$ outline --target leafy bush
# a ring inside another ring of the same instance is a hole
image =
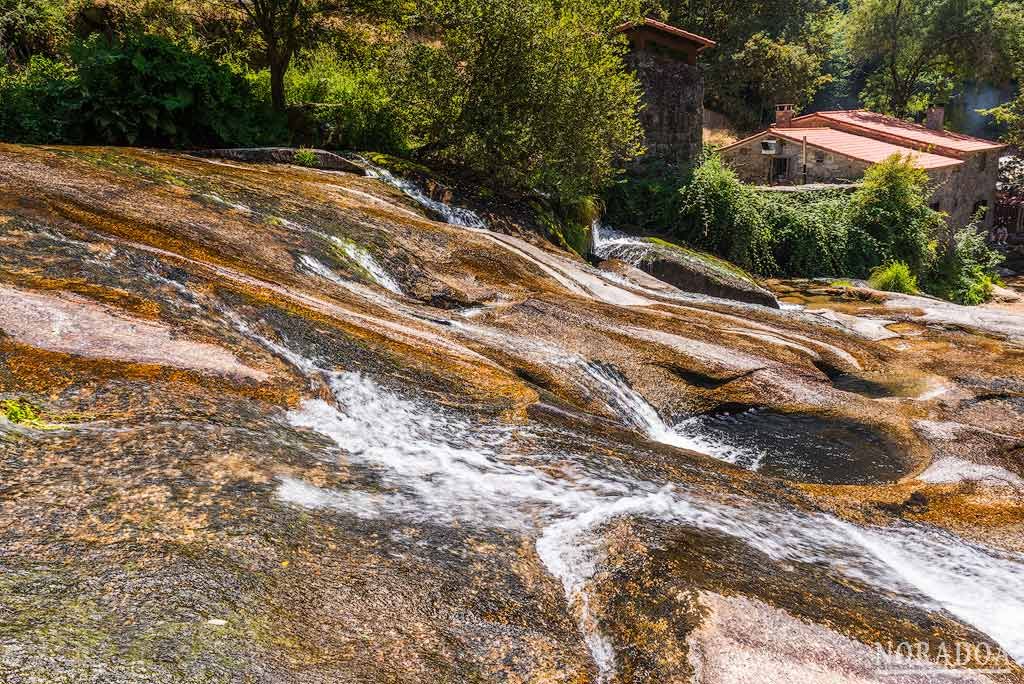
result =
[[[372,60],[362,62],[342,60],[333,48],[320,46],[299,55],[294,66],[285,74],[285,93],[287,101],[294,104],[290,112],[290,123],[294,141],[331,149],[374,150],[391,153],[406,152],[408,147],[405,123],[391,95],[388,83]],[[247,78],[256,97],[270,104],[270,75],[268,69],[247,73]]]
[[[895,261],[884,266],[880,266],[873,270],[869,279],[869,283],[871,287],[878,290],[908,294],[918,294],[917,278],[906,263],[899,261]]]
[[[623,178],[610,185],[603,196],[608,210],[605,220],[619,229],[637,233],[668,232],[678,223],[681,210],[681,197],[678,189],[688,181],[688,174],[658,161],[645,161],[639,166],[626,171]]]
[[[97,35],[72,47],[68,63],[35,56],[22,71],[0,71],[0,92],[5,106],[0,111],[0,134],[13,142],[48,143],[66,142],[181,147],[200,145],[249,145],[263,140],[274,127],[267,111],[253,96],[245,80],[226,67],[157,37],[143,35],[110,42]]]
[[[78,140],[70,134],[77,122],[77,111],[81,101],[81,92],[76,71],[67,64],[42,56],[35,56],[21,71],[8,67],[0,67],[0,139],[11,142],[40,143],[70,141]]]
[[[985,241],[985,235],[975,222],[957,231],[957,232],[943,250],[927,275],[926,282],[927,290],[938,296],[966,305],[978,305],[990,299],[997,268],[1004,258],[1001,254],[989,248]]]
[[[847,216],[849,196],[836,192],[825,192],[805,195],[785,195],[777,193],[763,193],[764,210],[772,226],[772,253],[780,274],[788,276],[820,277],[849,272],[848,268],[847,249],[849,230]]]
[[[59,0],[0,0],[0,58],[4,58],[8,63],[24,63],[36,55],[53,57],[67,37],[66,17],[67,3]]]
[[[317,168],[319,165],[319,160],[316,154],[313,150],[306,148],[301,148],[294,153],[294,163],[297,165],[309,168]]]
[[[694,171],[690,183],[681,190],[681,220],[674,233],[693,248],[717,254],[750,271],[761,273],[771,273],[777,268],[772,255],[772,228],[765,211],[766,203],[755,190],[741,183],[735,173],[724,165],[718,155],[708,155]]]
[[[945,224],[941,214],[931,209],[928,204],[931,193],[930,182],[926,171],[915,166],[910,156],[904,157],[897,154],[870,167],[865,174],[862,185],[852,196],[850,223],[866,233],[876,242],[877,265],[899,260],[904,262],[916,273],[925,272],[934,256],[933,239],[945,230]]]
[[[72,59],[77,68],[82,91],[81,118],[83,122],[82,139],[117,144],[181,147],[193,145],[244,145],[256,143],[269,120],[267,112],[253,97],[244,79],[225,67],[158,37],[143,35],[108,43],[96,35],[72,50]]]

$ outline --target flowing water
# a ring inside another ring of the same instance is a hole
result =
[[[431,198],[414,182],[396,177],[390,172],[385,169],[378,167],[363,160],[367,173],[371,177],[379,179],[398,189],[448,223],[464,227],[481,229],[486,227],[486,223],[481,217],[471,210],[451,205]]]
[[[506,427],[488,426],[398,395],[357,373],[327,373],[338,407],[321,400],[308,400],[287,416],[292,426],[315,430],[336,442],[349,466],[365,467],[383,484],[381,492],[369,494],[358,490],[327,491],[293,479],[283,479],[277,494],[283,499],[306,506],[326,508],[361,517],[399,516],[404,519],[511,529],[535,534],[537,551],[546,568],[561,581],[593,657],[605,680],[615,671],[614,649],[601,633],[590,607],[587,588],[602,559],[601,528],[615,518],[626,516],[662,521],[734,537],[773,560],[827,565],[832,571],[873,587],[896,600],[944,609],[987,633],[1015,658],[1024,658],[1024,638],[1019,629],[1019,616],[1024,613],[1024,557],[976,547],[950,534],[923,526],[859,527],[825,514],[800,512],[713,498],[705,493],[639,479],[607,477],[580,466],[570,477],[555,477],[541,469],[544,462],[571,454],[523,454]],[[641,404],[634,409],[656,426],[656,420]],[[619,401],[636,403],[636,397],[619,397]]]

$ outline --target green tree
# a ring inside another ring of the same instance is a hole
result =
[[[595,4],[574,0],[437,0],[424,4],[427,26],[432,27],[437,39],[408,46],[399,60],[395,96],[411,126],[420,157],[462,166],[494,186],[520,190],[535,190],[569,199],[590,193],[608,183],[618,165],[640,154],[642,134],[637,118],[640,101],[639,84],[624,64],[625,39],[610,33],[612,23],[623,18]]]
[[[719,43],[716,47],[703,53],[700,59],[705,71],[706,105],[724,114],[742,131],[754,130],[770,122],[774,105],[784,100],[800,105],[806,104],[819,88],[830,81],[823,67],[835,47],[832,40],[835,31],[832,25],[839,12],[826,0],[660,0],[654,5],[662,18],[685,29],[708,37]]]
[[[271,101],[275,110],[283,111],[286,106],[284,77],[294,55],[307,39],[315,23],[326,9],[326,3],[322,0],[229,0],[247,17],[262,39],[266,62],[270,73]]]
[[[871,74],[861,98],[872,108],[901,117],[920,111],[933,99],[943,100],[969,76],[979,76],[983,71],[1002,69],[1002,60],[993,57],[1001,46],[993,38],[999,31],[997,19],[1000,0],[851,0],[846,33],[852,57],[868,68]]]
[[[1016,98],[999,106],[981,112],[992,117],[1005,128],[1004,142],[1018,146],[1024,145],[1024,3],[1005,3],[998,6],[995,24],[998,30],[995,35],[995,39],[1011,68],[1018,85],[1018,94]]]
[[[824,55],[810,51],[805,47],[770,38],[766,33],[760,32],[753,35],[733,58],[738,73],[742,73],[747,83],[746,91],[750,104],[761,108],[758,117],[760,121],[765,120],[774,109],[776,103],[791,103],[801,107],[810,102],[818,91],[833,79],[823,72]]]

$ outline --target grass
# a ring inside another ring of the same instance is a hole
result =
[[[319,168],[319,160],[316,154],[312,149],[306,148],[299,148],[294,155],[294,164],[308,168]]]
[[[873,270],[868,282],[873,289],[908,294],[915,294],[919,293],[917,278],[906,263],[899,261],[895,261]]]

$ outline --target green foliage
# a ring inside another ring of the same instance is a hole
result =
[[[850,222],[873,239],[879,264],[898,260],[906,262],[916,274],[925,271],[934,257],[933,239],[945,229],[942,215],[929,208],[928,203],[931,192],[927,172],[915,166],[911,158],[894,155],[888,159],[869,168],[864,177],[862,185],[852,197]]]
[[[78,139],[70,133],[77,127],[77,110],[80,102],[81,92],[76,71],[71,66],[44,56],[35,56],[21,70],[0,66],[0,139],[12,142],[35,143],[58,142]]]
[[[313,150],[306,148],[299,148],[294,155],[294,163],[297,165],[309,168],[317,168],[319,165],[319,160],[316,154]]]
[[[22,399],[12,399],[8,400],[0,401],[0,416],[2,416],[12,423],[37,429],[51,429],[54,427],[41,418],[38,408],[26,400]]]
[[[663,231],[693,248],[715,254],[758,274],[814,277],[841,275],[865,277],[880,264],[900,261],[908,264],[913,274],[926,273],[934,259],[933,239],[945,229],[942,216],[928,207],[927,176],[903,159],[895,157],[871,168],[862,187],[852,195],[836,191],[801,193],[779,193],[760,191],[743,183],[712,153],[693,172],[689,183],[680,189],[680,214]]]
[[[817,92],[832,81],[832,77],[822,72],[826,54],[811,51],[805,46],[788,43],[784,40],[772,38],[762,30],[750,37],[739,51],[732,57],[737,73],[741,74],[750,83],[745,91],[751,102],[758,103],[766,110],[781,102],[790,103],[802,106],[811,101]]]
[[[440,28],[442,39],[439,43],[420,42],[407,47],[393,91],[413,134],[421,158],[463,166],[487,184],[513,190],[534,190],[567,198],[590,194],[614,178],[616,163],[638,156],[642,134],[636,115],[641,101],[638,82],[623,65],[624,38],[609,38],[607,18],[596,11],[597,5],[581,1],[529,0],[440,0],[424,3],[430,23]]]
[[[0,90],[6,103],[0,118],[0,135],[17,142],[71,142],[181,147],[197,145],[243,145],[257,143],[263,131],[271,130],[271,120],[260,103],[254,99],[244,79],[217,63],[157,37],[143,35],[110,42],[97,35],[72,47],[67,64],[35,56],[24,70],[0,72]]]
[[[849,196],[838,192],[812,193],[806,196],[771,193],[762,193],[763,209],[772,226],[772,254],[781,274],[808,277],[820,277],[851,272],[846,251],[849,230],[847,213],[849,205]]]
[[[927,275],[926,289],[936,295],[966,305],[982,304],[990,298],[997,268],[1003,260],[1003,255],[989,248],[986,243],[984,231],[978,228],[975,222],[956,232],[951,241],[947,243]]]
[[[1003,45],[992,37],[1000,35],[1001,1],[995,0],[851,0],[846,32],[851,53],[856,61],[870,70],[871,74],[862,97],[871,108],[902,117],[922,111],[931,101],[943,101],[968,79],[990,74],[993,78],[1005,78]]]
[[[735,173],[723,164],[718,155],[708,155],[694,171],[690,183],[681,190],[681,220],[673,233],[695,249],[718,254],[748,270],[760,273],[772,273],[777,268],[771,253],[772,228],[764,211],[765,203],[755,190],[741,183]]]
[[[342,60],[336,51],[325,44],[300,55],[285,77],[285,91],[287,100],[296,106],[302,115],[293,114],[293,127],[300,136],[306,133],[315,138],[318,146],[336,149],[370,149],[394,153],[404,152],[408,149],[405,123],[390,93],[388,81],[382,77],[380,68],[374,61]],[[270,72],[265,69],[248,75],[248,79],[258,97],[270,103]]]
[[[980,112],[987,116],[991,116],[1005,131],[1003,139],[1006,143],[1020,147],[1024,144],[1024,89],[1022,89],[1016,98],[1004,104]]]
[[[896,261],[878,267],[872,271],[869,281],[871,287],[878,290],[908,294],[918,294],[917,278],[911,271],[910,267],[902,261]]]
[[[629,169],[621,179],[609,186],[604,194],[604,203],[608,209],[604,219],[607,223],[627,232],[639,233],[666,232],[678,223],[681,210],[681,195],[677,190],[687,182],[688,175],[673,167],[657,162],[644,162],[640,166]]]
[[[715,40],[719,45],[701,55],[701,62],[705,73],[706,103],[709,108],[724,114],[742,131],[754,130],[772,121],[774,105],[783,100],[804,107],[817,91],[832,79],[823,69],[837,47],[832,38],[837,32],[834,26],[840,13],[831,3],[824,0],[721,0],[712,3],[705,0],[659,0],[662,16],[671,23]]]
[[[36,55],[54,57],[68,36],[66,19],[67,3],[60,0],[0,0],[0,56],[10,63],[24,63]]]
[[[82,138],[116,144],[132,144],[179,147],[193,145],[252,145],[259,137],[262,107],[253,99],[245,80],[219,64],[155,36],[134,36],[110,44],[96,36],[72,50],[72,58],[77,67],[82,91],[81,113],[84,129]]]

